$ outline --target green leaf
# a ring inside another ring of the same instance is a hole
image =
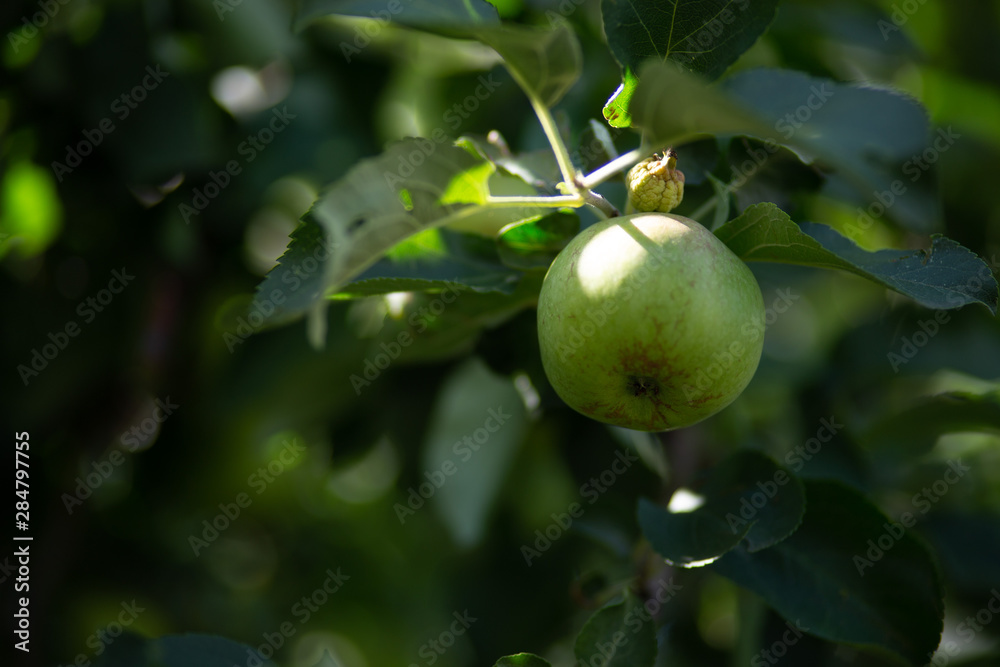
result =
[[[714,467],[699,494],[705,500],[701,506],[691,511],[671,512],[645,499],[640,499],[638,514],[640,526],[652,545],[669,563],[682,567],[702,565],[733,549],[745,538],[748,551],[752,552],[771,547],[791,535],[799,525],[805,512],[805,500],[802,484],[796,476],[764,455],[748,450],[738,452],[718,466]]]
[[[331,15],[353,16],[362,18],[387,20],[410,27],[430,30],[451,29],[496,24],[500,22],[496,9],[485,0],[399,0],[395,3],[384,0],[299,0],[298,6],[299,10],[295,19],[295,29],[300,30],[310,22],[318,18]]]
[[[751,2],[735,2],[731,0],[675,0],[667,4],[660,0],[602,0],[602,14],[604,27],[610,49],[622,69],[622,84],[604,106],[604,116],[613,127],[629,127],[631,123],[629,107],[638,80],[634,75],[647,60],[654,59],[662,63],[670,62],[711,79],[717,78],[751,46],[766,29],[773,18],[778,0],[766,0]]]
[[[483,163],[490,168],[488,173],[478,169],[473,173],[479,178],[465,179],[465,185],[454,187],[442,197],[442,203],[462,202],[469,203],[486,204],[487,195],[498,196],[537,196],[538,192],[520,176],[515,176],[504,170],[494,170],[493,164]],[[493,238],[499,233],[501,229],[514,221],[531,218],[542,214],[545,210],[538,207],[527,206],[520,209],[483,206],[469,215],[465,215],[447,225],[447,229],[476,234]]]
[[[526,410],[518,392],[510,379],[496,376],[476,357],[456,369],[445,385],[437,399],[424,446],[423,465],[427,472],[421,482],[432,484],[435,489],[432,504],[445,523],[455,542],[463,546],[473,546],[481,540],[485,532],[485,522],[525,433],[527,422]]]
[[[311,309],[324,294],[326,281],[326,265],[330,256],[330,249],[325,240],[324,230],[308,213],[299,226],[292,232],[288,246],[276,265],[258,286],[248,313],[256,312],[265,315],[268,324],[282,324],[297,318]]]
[[[245,645],[217,636],[189,634],[149,639],[127,633],[110,645],[108,649],[95,663],[95,667],[230,667],[235,664],[245,664],[252,658],[255,664],[259,664],[263,667],[274,667],[274,663],[264,659],[253,649]]]
[[[270,315],[270,308],[260,310],[270,322],[282,322],[308,311],[318,320],[323,298],[336,294],[400,243],[420,232],[469,219],[489,210],[480,204],[485,198],[493,167],[461,148],[424,139],[408,139],[392,145],[382,155],[359,162],[315,202],[277,268],[269,274],[258,291],[256,304],[273,303],[275,294],[287,301]],[[490,209],[491,223],[498,228],[544,211],[530,207]],[[496,276],[482,280],[477,286],[495,285]],[[317,261],[322,259],[322,269],[311,269]]]
[[[550,663],[539,656],[529,653],[521,653],[504,657],[495,663],[494,667],[551,667]]]
[[[556,22],[550,29],[501,24],[495,7],[483,0],[399,0],[399,11],[394,12],[384,0],[300,0],[300,9],[295,22],[297,30],[319,17],[334,15],[374,18],[410,27],[438,32],[457,38],[476,39],[493,48],[501,55],[508,70],[529,96],[547,106],[554,106],[580,77],[582,69],[582,53],[576,34],[565,21]],[[345,43],[340,47],[352,52],[364,48],[364,44]]]
[[[637,71],[649,59],[672,63],[711,79],[717,78],[757,40],[773,19],[778,0],[735,1],[731,0],[675,0],[666,3],[661,0],[602,0],[602,14],[609,47],[622,68]]]
[[[884,202],[885,214],[916,231],[931,232],[939,223],[937,210],[912,183],[926,177],[914,161],[928,145],[929,127],[926,111],[912,99],[890,90],[837,83],[786,70],[761,69],[738,73],[715,86],[672,67],[654,64],[642,69],[631,109],[635,124],[646,131],[653,146],[677,145],[703,135],[747,135],[763,140],[771,154],[781,145],[789,147],[806,163],[813,164],[829,175],[827,181],[849,192],[868,208]]]
[[[717,572],[763,597],[778,613],[804,631],[824,639],[850,644],[892,657],[897,656],[912,665],[924,665],[940,640],[944,607],[939,574],[926,547],[903,526],[888,519],[860,493],[838,482],[805,480],[807,511],[801,527],[790,537],[772,548],[752,553],[742,548],[731,551],[711,566]]]
[[[493,48],[503,57],[505,65],[517,82],[530,97],[546,107],[553,107],[578,80],[582,71],[582,54],[580,45],[575,33],[567,22],[561,21],[549,29],[515,26],[508,26],[471,31],[471,35]]]
[[[492,240],[442,229],[430,229],[409,238],[391,249],[389,253],[338,292],[336,298],[369,296],[404,291],[437,292],[459,285],[478,292],[493,291],[509,294],[513,292],[522,274],[503,264]]]
[[[473,135],[463,135],[456,140],[456,145],[462,146],[496,165],[499,169],[489,180],[490,192],[494,195],[520,195],[525,194],[538,195],[536,188],[549,193],[556,193],[556,186],[562,179],[558,164],[550,147],[514,154],[507,149],[489,141],[488,137]],[[597,166],[603,165],[606,161],[602,161]]]
[[[410,295],[398,317],[385,317],[382,328],[371,344],[371,355],[383,353],[382,342],[390,346],[399,345],[401,349],[399,360],[404,363],[437,361],[469,354],[476,340],[484,329],[498,326],[526,308],[536,305],[542,281],[542,272],[534,271],[522,274],[512,294],[471,291],[456,283],[447,283],[440,289],[434,289],[435,295],[424,291]]]
[[[843,84],[787,70],[756,69],[739,73],[720,82],[720,86],[739,103],[771,122],[782,138],[777,140],[795,150],[806,163],[815,164],[828,173],[827,191],[841,199],[843,193],[852,193],[857,202],[875,216],[880,205],[887,215],[909,229],[925,233],[941,228],[940,205],[928,183],[931,179],[920,166],[925,162],[921,156],[929,144],[930,130],[928,113],[915,99],[890,89]],[[940,130],[934,140],[935,152],[942,145],[946,151],[956,139],[950,131]]]
[[[545,268],[549,266],[556,256],[578,232],[580,227],[580,219],[576,213],[567,211],[558,211],[548,215],[509,225],[502,230],[496,241],[500,257],[506,265],[519,269]]]
[[[602,113],[604,117],[612,127],[621,128],[627,128],[633,126],[633,120],[630,110],[632,98],[638,85],[638,80],[630,69],[625,69],[622,76],[623,80],[622,84],[616,89],[603,108]]]
[[[657,649],[655,624],[643,608],[641,602],[632,593],[626,593],[625,600],[607,605],[596,612],[583,627],[575,642],[574,654],[581,665],[601,664],[605,667],[652,667],[655,662]]]
[[[982,394],[959,392],[949,392],[925,398],[905,410],[887,416],[878,421],[861,434],[860,441],[869,447],[891,449],[907,452],[909,457],[916,457],[932,449],[940,436],[948,433],[975,432],[1000,434],[1000,392],[995,391]]]
[[[748,208],[739,216],[714,232],[733,252],[746,261],[766,261],[836,269],[851,272],[905,295],[929,308],[950,309],[973,303],[981,303],[996,315],[998,302],[998,285],[987,264],[973,253],[956,242],[939,235],[933,235],[930,250],[880,250],[872,252],[861,249],[852,241],[826,225],[811,223],[796,224],[773,203],[761,203]]]
[[[468,193],[470,202],[476,200],[476,194],[484,181],[483,164],[464,150],[450,145],[438,145],[429,140],[409,139],[392,145],[383,155],[358,162],[343,178],[332,185],[313,206],[310,213],[324,228],[334,251],[326,277],[328,291],[334,292],[374,263],[397,243],[423,230],[441,225],[473,208],[460,206],[461,194]],[[447,193],[452,194],[451,204],[442,204],[440,200]]]

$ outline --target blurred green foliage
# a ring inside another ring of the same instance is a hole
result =
[[[994,649],[1000,622],[964,644],[957,624],[983,607],[1000,580],[1000,425],[989,414],[917,451],[863,439],[882,420],[912,408],[925,395],[948,391],[995,395],[1000,379],[1000,324],[982,307],[953,311],[927,336],[935,314],[855,277],[792,266],[753,264],[770,312],[764,358],[754,382],[733,406],[700,426],[662,436],[671,461],[662,461],[657,441],[605,427],[572,413],[558,401],[541,372],[531,308],[492,317],[425,316],[426,330],[412,345],[401,345],[401,313],[434,312],[434,295],[332,302],[325,348],[310,347],[303,321],[243,337],[238,318],[321,188],[391,141],[410,135],[499,133],[521,152],[546,147],[529,104],[491,49],[355,19],[321,20],[295,33],[289,3],[267,0],[149,2],[70,0],[35,22],[44,2],[15,3],[4,8],[3,78],[0,89],[0,280],[8,299],[2,328],[4,423],[31,436],[33,665],[96,660],[128,603],[141,607],[127,629],[151,637],[190,632],[220,635],[257,648],[287,623],[293,630],[275,656],[285,667],[315,666],[327,651],[340,666],[491,664],[501,656],[528,650],[569,665],[575,635],[598,606],[630,579],[655,577],[663,562],[639,541],[638,497],[664,499],[662,473],[709,468],[740,447],[782,458],[815,434],[820,419],[833,415],[847,430],[804,465],[801,476],[838,479],[867,493],[890,518],[914,508],[914,497],[960,457],[973,472],[921,515],[916,530],[937,552],[946,584],[945,639],[960,642],[956,665]],[[1000,268],[1000,168],[1000,3],[785,1],[770,29],[729,72],[765,65],[901,89],[925,104],[935,125],[953,127],[960,137],[925,178],[939,194],[942,231]],[[786,630],[781,619],[710,570],[691,570],[661,618],[659,665],[721,665],[756,654]],[[599,3],[537,0],[502,3],[505,19],[546,24],[550,12],[565,15],[582,42],[585,74],[556,109],[573,147],[582,143],[621,74],[603,41]],[[782,190],[805,176],[775,159],[735,196],[738,208],[769,200],[847,233],[865,247],[923,247],[926,239],[882,223],[852,233],[855,208],[811,191],[786,203]],[[809,637],[793,648],[792,664],[885,664]],[[478,445],[496,452],[466,460],[458,444],[500,408],[518,416]],[[575,502],[584,514],[528,566],[522,553]],[[590,492],[615,459],[617,448],[634,448],[644,456],[590,502]],[[487,104],[455,110],[486,73],[501,82]],[[444,653],[433,645],[465,611],[476,619]],[[348,576],[325,604],[307,605],[333,571]],[[689,172],[689,201],[711,195],[711,182]],[[450,479],[444,463],[476,465],[476,477]],[[639,137],[613,129],[620,152],[637,146]],[[600,191],[622,204],[623,185],[612,180]],[[118,293],[113,271],[135,276]],[[343,44],[359,45],[370,41],[346,62]]]

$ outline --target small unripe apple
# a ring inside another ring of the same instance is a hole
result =
[[[557,256],[545,276],[538,303],[538,331],[543,368],[555,391],[572,409],[599,421],[643,431],[663,431],[691,425],[721,411],[743,391],[756,371],[762,351],[765,313],[760,289],[748,266],[712,233],[694,220],[673,214],[639,213],[602,221],[582,231]]]

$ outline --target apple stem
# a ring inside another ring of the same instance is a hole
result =
[[[589,189],[594,187],[605,181],[612,176],[627,169],[640,160],[644,156],[644,151],[640,148],[631,151],[614,159],[587,175],[581,178],[579,183],[580,187]]]
[[[584,193],[572,194],[574,195],[530,196],[501,196],[487,195],[485,202],[489,206],[498,208],[507,207],[536,206],[541,207],[551,207],[555,208],[567,206],[578,207],[586,203]]]
[[[602,218],[608,218],[619,217],[621,214],[617,208],[608,200],[600,194],[593,191],[588,188],[581,191],[586,203],[592,206]]]
[[[547,106],[533,95],[528,94],[529,99],[538,119],[554,153],[564,181],[570,188],[576,188],[577,171],[573,164],[568,151],[552,115]]]
[[[529,94],[532,106],[555,156],[565,184],[565,191],[569,192],[567,198],[553,197],[548,198],[560,203],[539,204],[543,206],[561,206],[565,204],[574,205],[586,204],[593,207],[601,218],[616,218],[621,214],[614,205],[591,188],[615,172],[611,170],[592,183],[588,183],[586,177],[581,177],[572,160],[549,108]],[[629,161],[618,158],[608,164],[617,164]],[[495,201],[499,198],[488,198],[488,203]],[[631,158],[633,162],[639,158]]]

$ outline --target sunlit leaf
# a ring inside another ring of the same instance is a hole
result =
[[[511,224],[502,229],[497,239],[497,247],[502,261],[507,265],[521,269],[544,268],[550,265],[555,257],[579,231],[580,225],[579,215],[572,212],[557,211],[551,214]]]
[[[305,216],[306,223],[297,231],[288,250],[258,289],[255,307],[271,324],[317,310],[319,300],[336,294],[406,240],[428,230],[454,223],[458,226],[472,218],[499,228],[539,213],[530,207],[490,208],[479,205],[484,200],[493,167],[462,148],[425,139],[410,139],[391,145],[383,155],[363,160],[325,191]],[[458,273],[438,261],[437,268],[445,272],[427,276],[385,271],[369,274],[367,278],[457,279],[465,275],[475,287],[497,288],[513,284],[511,272],[498,266],[484,267],[486,276],[475,277],[476,267],[466,262]],[[392,292],[404,286],[392,284]],[[391,260],[382,269],[394,266]]]

